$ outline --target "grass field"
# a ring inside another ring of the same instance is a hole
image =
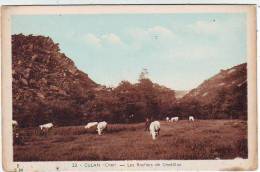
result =
[[[109,124],[107,129],[102,136],[97,135],[95,129],[86,130],[83,126],[75,126],[54,128],[49,132],[47,136],[41,136],[35,133],[35,129],[18,129],[24,139],[24,145],[14,145],[14,161],[41,161],[94,160],[149,160],[172,159],[178,160],[197,159],[213,159],[217,158],[224,159],[232,159],[238,157],[247,158],[247,122],[239,120],[198,120],[192,123],[186,120],[181,120],[173,123],[161,122],[161,130],[157,140],[153,141],[148,131],[144,132],[144,123],[134,124]]]

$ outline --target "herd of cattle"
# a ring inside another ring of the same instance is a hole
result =
[[[146,128],[149,128],[150,134],[151,136],[154,141],[159,134],[160,130],[160,122],[158,121],[149,121],[145,124],[149,127]],[[107,122],[103,121],[101,122],[90,122],[83,128],[88,129],[95,127],[98,134],[98,135],[102,135],[102,133],[107,127]],[[41,132],[46,134],[50,129],[54,127],[53,123],[46,123],[48,124],[39,125],[39,128]],[[15,142],[19,143],[17,144],[21,143],[21,138],[18,132],[15,132],[14,136]],[[166,121],[169,122],[177,122],[179,119],[179,117],[171,117],[173,118],[166,117]],[[18,122],[14,120],[12,122],[13,129],[16,129],[18,126]],[[194,121],[194,117],[193,116],[189,116],[189,121]]]
[[[166,121],[169,122],[175,122],[173,121],[177,122],[179,119],[179,117],[171,117],[173,118],[166,117]],[[189,116],[189,121],[194,121],[195,119],[193,116]]]

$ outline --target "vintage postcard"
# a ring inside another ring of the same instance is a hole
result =
[[[3,147],[3,166],[6,171],[68,171],[137,170],[251,170],[257,169],[257,120],[256,97],[256,5],[86,5],[80,6],[2,6],[2,67]]]

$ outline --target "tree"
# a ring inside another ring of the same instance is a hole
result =
[[[143,68],[139,76],[139,81],[144,79],[148,78],[148,73],[149,75],[148,70],[149,69]]]

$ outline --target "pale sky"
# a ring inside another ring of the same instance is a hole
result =
[[[121,80],[127,80],[133,83],[137,82],[139,75],[143,68],[147,68],[149,73],[149,78],[154,82],[176,90],[184,90],[191,89],[196,87],[205,80],[216,74],[222,69],[226,69],[238,64],[246,62],[246,15],[242,13],[200,13],[189,14],[181,13],[179,14],[114,14],[54,15],[36,15],[32,16],[28,15],[12,16],[12,34],[17,34],[22,33],[26,35],[30,34],[37,35],[50,36],[54,42],[59,43],[61,51],[74,61],[76,66],[81,70],[87,73],[91,79],[100,84],[111,86],[116,86]]]

